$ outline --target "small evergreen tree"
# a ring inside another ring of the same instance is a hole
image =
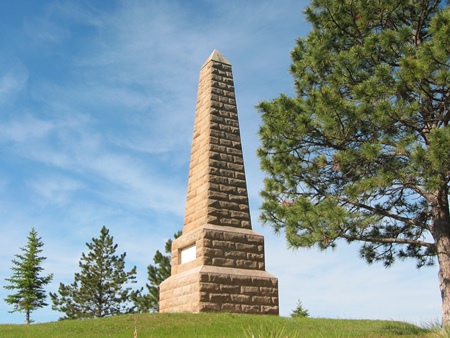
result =
[[[133,300],[139,312],[159,312],[159,285],[171,275],[171,253],[172,239],[169,239],[165,244],[165,251],[166,255],[162,254],[158,249],[156,252],[153,259],[155,265],[150,264],[147,268],[149,284],[145,285],[149,293],[144,295],[140,294],[136,295]],[[179,231],[174,234],[174,239],[178,238],[183,232]]]
[[[291,317],[309,317],[309,311],[306,309],[304,309],[302,304],[300,300],[298,300],[296,308],[291,312]]]
[[[50,293],[53,304],[53,309],[64,313],[66,316],[60,319],[75,319],[101,317],[133,312],[135,306],[130,306],[129,300],[138,292],[128,287],[124,287],[125,284],[135,282],[136,267],[134,267],[128,272],[124,272],[126,252],[119,256],[115,254],[118,245],[113,243],[113,237],[109,235],[109,231],[104,225],[101,230],[99,238],[92,238],[92,243],[85,243],[90,251],[86,256],[83,252],[79,265],[81,269],[80,273],[75,273],[73,283],[69,285],[61,283],[58,290],[59,296],[55,293]]]
[[[4,278],[11,284],[3,287],[8,290],[16,290],[17,292],[8,296],[4,299],[7,304],[14,305],[14,309],[9,313],[18,312],[25,312],[26,316],[26,325],[31,322],[30,316],[31,312],[38,308],[48,305],[45,301],[46,297],[46,293],[43,287],[52,281],[53,273],[46,276],[39,276],[44,269],[40,266],[47,257],[38,257],[42,250],[43,243],[34,228],[32,228],[27,238],[28,240],[27,245],[20,250],[24,253],[15,255],[16,259],[11,260],[14,266],[10,269],[14,272],[11,278]]]

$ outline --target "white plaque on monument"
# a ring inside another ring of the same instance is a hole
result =
[[[181,264],[183,264],[192,261],[196,259],[196,246],[194,245],[192,245],[181,250]]]

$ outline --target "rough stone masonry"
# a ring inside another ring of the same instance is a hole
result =
[[[215,49],[201,69],[200,73],[191,157],[183,234],[173,242],[171,276],[160,285],[160,312],[223,312],[265,314],[279,314],[277,278],[265,271],[264,237],[252,230],[250,215],[241,142],[231,64]]]

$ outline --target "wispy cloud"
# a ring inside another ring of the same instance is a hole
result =
[[[8,61],[0,62],[0,105],[4,105],[15,98],[25,87],[27,83],[28,77],[27,71],[19,61]]]
[[[35,191],[35,192],[39,198],[35,203],[40,204],[45,201],[54,205],[68,204],[72,200],[73,194],[79,190],[85,188],[84,184],[70,177],[66,177],[59,175],[45,176],[40,173],[27,182],[31,190]]]
[[[36,118],[28,114],[27,114],[19,119],[13,119],[8,121],[0,122],[0,139],[7,142],[23,143],[26,142],[33,142],[37,139],[41,139],[49,135],[49,133],[56,127],[52,121],[47,121]]]
[[[24,27],[26,32],[31,38],[35,43],[49,42],[52,43],[59,43],[66,39],[70,36],[70,32],[56,23],[48,19],[50,18],[36,18],[33,20],[26,22]]]

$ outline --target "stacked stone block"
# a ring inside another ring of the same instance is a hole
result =
[[[242,269],[257,270],[265,271],[264,246],[264,237],[252,230],[244,229],[233,229],[229,227],[225,227],[212,225],[206,225],[182,236],[175,241],[172,250],[172,275],[188,270],[191,268],[204,265]],[[196,247],[196,259],[181,265],[180,248],[190,247],[193,243]]]
[[[207,311],[218,312],[248,313],[259,314],[278,314],[278,289],[276,280],[265,275],[251,274],[247,275],[238,270],[219,271],[215,272],[211,271],[200,274],[200,280],[199,287],[200,295],[199,312]]]
[[[233,80],[230,63],[215,50],[201,69],[195,120],[183,234],[172,243],[172,266],[171,277],[160,285],[160,312],[227,312],[269,314],[278,314],[278,279],[265,271],[264,237],[251,229],[250,215]],[[182,262],[183,249],[195,247],[195,256],[191,261]]]
[[[161,293],[160,312],[189,312],[193,313],[208,312],[222,312],[264,314],[278,314],[278,290],[277,279],[265,273],[257,272],[251,273],[243,272],[239,269],[227,268],[220,268],[209,266],[202,266],[185,273],[180,273],[171,280],[171,289],[168,288]]]

